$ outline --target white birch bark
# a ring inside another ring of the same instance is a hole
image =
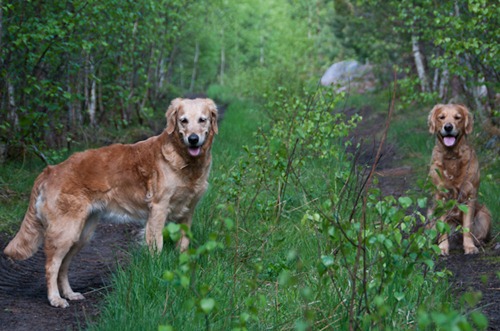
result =
[[[195,51],[193,67],[191,81],[189,91],[192,92],[193,92],[197,73],[197,69],[199,57],[200,50],[199,49],[199,43],[197,40],[195,46]]]
[[[442,73],[441,76],[441,78],[439,86],[439,97],[442,101],[444,99],[447,94],[448,90],[449,76],[449,72],[447,68],[445,68]]]
[[[8,80],[7,81],[8,96],[9,104],[9,117],[10,123],[15,131],[19,131],[19,120],[17,112],[17,106],[15,100],[15,89],[12,83]]]
[[[417,73],[420,81],[421,87],[422,92],[429,92],[430,90],[425,70],[424,62],[422,53],[420,49],[419,41],[417,36],[413,35],[412,38],[412,48],[415,64],[417,69]]]

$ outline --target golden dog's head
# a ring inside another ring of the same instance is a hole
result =
[[[462,137],[471,133],[473,128],[473,118],[471,114],[465,106],[456,104],[437,104],[431,111],[428,117],[429,132],[433,134],[437,134],[438,140],[445,146],[449,148],[456,146]]]
[[[177,134],[187,149],[188,153],[193,157],[198,157],[201,153],[205,144],[210,144],[212,139],[213,135],[218,133],[217,120],[217,108],[214,102],[210,99],[185,99],[177,98],[172,101],[166,113],[167,123],[167,131],[168,135]]]

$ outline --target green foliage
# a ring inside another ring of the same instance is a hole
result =
[[[398,73],[405,78],[401,81],[403,108],[411,106],[416,102],[432,105],[438,102],[447,102],[451,99],[456,102],[465,103],[477,111],[482,121],[499,126],[498,107],[493,98],[499,86],[498,73],[500,69],[498,38],[499,28],[499,7],[498,3],[480,0],[442,1],[419,0],[415,1],[400,0],[394,1],[365,0],[359,1],[339,0],[334,2],[338,14],[331,17],[333,21],[332,29],[345,47],[356,57],[389,66],[397,66]]]
[[[169,224],[165,230],[166,245],[164,254],[153,258],[141,253],[127,269],[118,273],[101,318],[91,329],[111,330],[117,327],[131,329],[197,330],[202,329],[247,330],[274,328],[305,330],[312,328],[398,329],[445,327],[449,325],[484,327],[484,316],[478,313],[465,314],[475,301],[467,297],[464,311],[458,311],[449,304],[446,281],[447,273],[436,268],[435,258],[439,248],[433,243],[438,231],[426,231],[418,225],[425,220],[418,210],[426,206],[426,199],[410,196],[397,198],[381,196],[379,190],[363,190],[363,176],[345,155],[345,137],[359,119],[348,119],[334,110],[339,99],[323,91],[305,92],[299,97],[280,88],[268,97],[266,117],[252,111],[253,106],[244,104],[232,105],[220,127],[221,137],[216,141],[211,187],[195,213],[192,245],[186,252],[178,254],[174,247],[181,227]],[[241,121],[255,125],[257,117],[263,124],[259,130],[241,130]]]

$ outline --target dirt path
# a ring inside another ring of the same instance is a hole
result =
[[[44,267],[45,259],[44,253],[40,250],[35,256],[25,261],[15,262],[7,259],[4,254],[0,254],[0,330],[25,330],[29,331],[56,330],[77,330],[83,327],[99,313],[99,304],[107,290],[111,273],[116,267],[118,263],[124,263],[127,259],[127,253],[137,240],[138,226],[129,224],[100,224],[90,245],[86,246],[74,259],[70,268],[70,282],[74,290],[84,294],[86,300],[70,302],[70,307],[66,309],[53,308],[49,305],[46,294],[45,273]],[[5,236],[0,236],[0,246],[2,250],[9,241]]]

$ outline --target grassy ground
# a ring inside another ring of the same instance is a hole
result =
[[[12,234],[14,230],[17,230],[19,222],[21,221],[27,208],[28,204],[31,187],[36,177],[43,167],[42,162],[31,161],[27,162],[19,161],[14,161],[1,165],[0,169],[0,232]]]
[[[451,300],[445,275],[431,270],[434,263],[431,245],[422,233],[411,234],[402,224],[410,225],[418,215],[407,215],[404,209],[414,210],[415,201],[408,199],[397,200],[372,193],[366,195],[363,203],[356,184],[356,173],[352,172],[339,136],[329,148],[316,147],[329,129],[343,131],[342,122],[322,127],[311,106],[296,117],[286,111],[299,109],[301,104],[298,100],[277,100],[271,111],[284,111],[273,119],[291,123],[290,130],[258,131],[259,125],[269,127],[272,120],[262,115],[262,109],[254,104],[234,101],[227,110],[214,145],[214,156],[210,188],[195,212],[192,247],[187,253],[179,254],[172,242],[166,244],[164,253],[152,258],[144,248],[131,252],[131,263],[115,273],[111,291],[107,294],[98,320],[89,322],[89,330],[179,330],[348,329],[349,325],[362,329],[435,329],[437,325],[449,328],[465,321],[468,317],[458,316],[450,306]],[[2,174],[13,173],[14,177],[0,177],[3,191],[13,192],[10,198],[1,200],[0,225],[5,229],[17,228],[11,221],[21,219],[26,207],[27,193],[41,165],[36,163],[28,165],[6,165]],[[410,122],[404,121],[404,113],[397,113],[390,139],[396,139],[408,155],[407,161],[419,172],[426,173],[421,160],[428,159],[432,143],[425,130],[425,114],[418,115]],[[377,95],[372,101],[382,112],[388,103],[386,95]],[[498,196],[495,183],[483,185],[481,190],[494,190],[485,195]],[[294,131],[305,146],[295,145]],[[320,155],[310,155],[314,150],[321,150]],[[431,316],[428,311],[440,313]]]
[[[341,161],[316,160],[301,173],[301,183],[295,183],[279,200],[285,205],[279,215],[270,212],[281,187],[269,178],[257,182],[244,174],[266,177],[267,172],[253,172],[263,161],[258,151],[251,151],[254,162],[245,162],[246,149],[257,141],[269,139],[268,166],[278,162],[280,146],[276,146],[271,134],[261,133],[256,137],[254,132],[263,119],[252,105],[237,103],[228,109],[215,144],[211,187],[196,211],[193,229],[195,241],[190,252],[179,255],[171,243],[160,257],[152,258],[144,250],[134,253],[131,264],[115,275],[112,292],[108,295],[99,321],[90,326],[90,330],[157,330],[218,330],[347,329],[350,324],[362,329],[384,328],[396,330],[436,325],[426,313],[427,309],[450,309],[445,304],[451,300],[442,275],[423,274],[420,265],[433,263],[429,256],[418,255],[425,250],[424,237],[420,236],[404,241],[394,233],[405,214],[398,211],[398,202],[375,195],[369,197],[384,216],[369,211],[364,225],[358,219],[363,217],[361,209],[351,209],[352,201],[341,201],[334,211],[334,217],[345,219],[338,227],[331,225],[342,220],[329,219],[328,214],[342,186],[335,178],[349,171]],[[347,241],[359,239],[366,249],[363,257],[356,246]],[[457,321],[456,316],[440,315],[449,326]],[[361,226],[366,226],[363,238],[358,236]],[[356,218],[349,221],[350,210]],[[300,185],[307,186],[309,190],[301,190]],[[241,191],[231,192],[237,186]],[[402,245],[394,249],[397,241]],[[237,185],[243,181],[246,186]],[[266,194],[252,194],[258,191]],[[357,197],[354,193],[348,199]]]

